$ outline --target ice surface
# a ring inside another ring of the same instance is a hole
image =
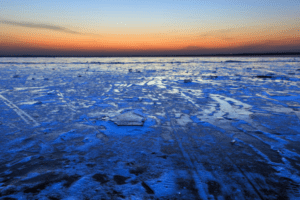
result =
[[[300,199],[300,57],[238,57],[234,58],[218,57],[206,58],[188,57],[174,58],[152,57],[150,58],[0,58],[0,198],[7,199],[179,199],[239,199]]]

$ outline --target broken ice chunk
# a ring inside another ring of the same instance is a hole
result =
[[[272,78],[272,76],[268,75],[258,75],[255,77],[264,79],[267,78]]]
[[[127,112],[127,113],[122,114],[115,117],[110,120],[112,121],[119,126],[143,126],[145,119],[145,118],[137,114],[131,112]]]
[[[35,105],[39,105],[43,103],[41,101],[37,101],[35,104]]]
[[[191,79],[186,79],[185,78],[184,83],[189,83],[193,80]]]

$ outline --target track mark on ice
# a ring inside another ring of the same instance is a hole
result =
[[[110,86],[106,91],[102,93],[103,94],[99,96],[104,96],[104,95],[109,93],[110,90],[114,88],[113,85],[110,85]]]
[[[0,94],[0,98],[2,98],[3,99],[5,104],[16,112],[27,124],[33,123],[34,126],[39,126],[40,124],[36,121],[29,115],[19,108],[14,104],[10,101]]]
[[[174,126],[173,122],[171,121],[170,120],[171,124],[171,128],[174,130],[173,135],[176,140],[181,151],[183,156],[187,162],[188,165],[192,172],[193,176],[193,178],[196,184],[196,188],[198,189],[198,193],[199,197],[203,198],[204,199],[208,199],[207,195],[207,191],[203,187],[204,184],[205,186],[205,182],[201,179],[200,173],[201,174],[198,169],[195,165],[191,158],[191,156],[185,150],[182,145],[182,144],[176,134],[177,130]]]
[[[57,94],[60,98],[63,103],[66,103],[68,108],[73,111],[76,112],[76,111],[73,106],[68,103],[68,102],[64,100],[64,95],[62,93],[58,92],[57,93]]]
[[[298,111],[294,111],[294,112],[299,119],[300,121],[300,112]]]
[[[252,108],[252,106],[239,101],[238,100],[227,97],[224,96],[211,94],[210,97],[214,100],[218,102],[220,104],[222,116],[228,113],[234,117],[242,117],[242,115],[244,119],[248,119],[250,114],[253,112],[247,111]],[[199,194],[199,196],[205,199],[208,199],[205,190],[205,188],[199,186],[204,183],[206,182],[200,180],[201,168],[199,172],[199,170],[195,165],[192,160],[191,155],[184,150],[179,140],[175,134],[173,134],[176,139],[183,154],[183,155],[189,164],[192,170],[193,169],[193,173],[194,179],[196,183]],[[247,180],[250,185],[251,185],[255,192],[259,197],[260,199],[264,199],[262,195],[253,183],[254,182],[252,177],[248,177],[249,174],[245,173],[242,169],[237,166],[235,162],[234,162],[226,152],[225,156],[229,158],[235,168],[237,168],[243,175]],[[182,96],[189,101],[198,108],[200,108],[192,99],[181,92]],[[242,108],[243,109],[236,109],[227,102],[227,101],[231,101],[235,103],[236,106],[241,106]],[[175,129],[172,123],[172,126],[173,130]],[[220,99],[220,97],[225,99],[224,100]]]
[[[199,108],[201,107],[197,105],[196,102],[193,101],[192,98],[191,98],[187,96],[182,92],[181,91],[181,95],[189,101],[195,106],[198,108]]]

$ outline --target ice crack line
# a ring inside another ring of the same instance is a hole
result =
[[[182,145],[182,144],[176,134],[177,130],[171,120],[171,126],[174,132],[173,131],[173,135],[178,143],[178,144],[183,156],[187,162],[187,163],[190,168],[193,175],[194,180],[196,184],[197,190],[198,188],[198,193],[199,197],[200,197],[206,200],[208,199],[207,192],[203,185],[204,185],[204,181],[202,180],[201,179],[200,175],[201,173],[197,167],[195,165],[191,158],[191,157],[187,151],[186,152]]]
[[[60,98],[60,100],[64,103],[66,103],[67,107],[71,110],[75,112],[76,112],[76,111],[73,106],[68,103],[64,98],[64,95],[62,93],[58,92],[57,94]]]
[[[36,121],[29,115],[19,108],[14,104],[10,101],[0,94],[0,98],[3,99],[4,103],[9,107],[15,111],[25,122],[27,124],[31,124],[32,122],[34,126],[39,126],[40,124]]]

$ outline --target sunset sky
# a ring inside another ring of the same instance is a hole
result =
[[[300,0],[253,0],[249,1],[233,0],[219,0],[211,1],[189,0],[103,0],[53,0],[49,1],[29,0],[1,0],[0,5],[0,55],[53,55],[94,56],[159,55],[174,55],[236,53],[294,52],[300,52]]]

